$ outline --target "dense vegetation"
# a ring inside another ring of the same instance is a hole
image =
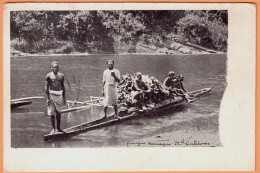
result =
[[[217,11],[211,10],[209,11],[15,11],[11,12],[11,45],[12,49],[30,53],[48,52],[57,53],[85,52],[92,53],[105,53],[128,52],[135,52],[138,44],[150,45],[159,47],[163,47],[168,41],[188,42],[216,50],[227,51],[227,41],[228,33],[227,29],[228,21],[227,11]]]

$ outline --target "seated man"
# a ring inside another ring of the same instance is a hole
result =
[[[171,71],[169,73],[169,77],[166,78],[164,82],[164,85],[167,90],[169,90],[171,97],[171,94],[173,94],[177,96],[183,96],[188,103],[191,103],[195,101],[196,99],[192,97],[191,96],[184,88],[182,83],[184,78],[181,74],[181,76],[175,76],[175,73]]]
[[[151,93],[151,101],[154,103],[158,103],[160,100],[164,100],[167,95],[167,92],[159,81],[152,76],[151,78],[150,76],[151,82],[150,87],[152,92]]]
[[[176,96],[175,95],[174,92],[175,94],[174,89],[174,83],[177,81],[175,77],[175,73],[172,71],[171,71],[168,73],[168,77],[164,80],[163,85],[163,86],[165,89],[166,90],[169,92],[169,96],[172,97]]]
[[[134,90],[133,94],[134,98],[138,101],[138,107],[143,109],[144,110],[148,109],[145,106],[146,101],[147,103],[147,98],[149,98],[149,95],[150,89],[142,80],[142,74],[139,72],[137,72],[136,75],[137,79],[134,82]]]

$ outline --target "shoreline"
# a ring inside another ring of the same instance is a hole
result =
[[[157,47],[159,46],[140,44],[140,43],[136,45],[136,51],[131,53],[124,51],[117,51],[120,53],[96,53],[92,54],[87,52],[82,53],[77,51],[73,51],[69,53],[65,53],[61,52],[58,53],[54,51],[33,53],[27,53],[17,50],[10,48],[10,53],[11,57],[34,57],[32,56],[43,57],[64,56],[100,56],[98,55],[107,56],[105,55],[110,56],[137,55],[188,55],[201,55],[222,54],[227,54],[227,52],[222,51],[218,51],[207,48],[187,42],[185,43],[173,41],[172,40],[170,45],[164,45],[164,47]]]
[[[13,56],[14,58],[21,57],[35,57],[33,56],[40,57],[46,57],[63,56],[85,56],[104,55],[118,56],[127,55],[153,55],[151,56],[158,55],[185,55],[183,56],[192,55],[204,55],[221,54],[227,54],[227,52],[223,52],[211,53],[207,52],[192,54],[173,54],[161,53],[155,52],[157,53],[127,53],[111,54],[95,54],[83,53],[61,54],[36,54],[20,55],[13,55],[9,56],[12,58]]]

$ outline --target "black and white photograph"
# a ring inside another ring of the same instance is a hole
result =
[[[164,4],[164,8],[145,8],[146,4],[141,4],[141,8],[121,4],[124,8],[117,4],[108,8],[97,8],[83,4],[86,8],[75,8],[67,6],[63,8],[56,4],[57,9],[50,5],[46,8],[19,8],[8,8],[8,28],[9,40],[5,47],[9,49],[9,58],[5,57],[10,72],[8,78],[9,84],[9,115],[5,115],[10,136],[8,137],[10,149],[53,149],[58,148],[71,149],[75,148],[88,149],[127,149],[158,149],[166,148],[171,150],[186,149],[223,149],[228,146],[220,132],[228,133],[232,131],[221,130],[222,126],[233,122],[229,121],[220,122],[223,116],[221,107],[227,109],[230,103],[230,109],[242,113],[244,108],[240,104],[238,108],[232,107],[232,95],[240,95],[236,90],[228,90],[228,86],[244,87],[242,83],[253,78],[250,70],[247,78],[242,79],[238,77],[244,70],[236,72],[239,83],[228,82],[230,72],[227,67],[233,67],[229,60],[234,48],[230,36],[234,30],[230,30],[230,21],[233,21],[234,15],[229,5],[219,8],[212,4],[203,8],[202,4],[195,8],[189,4],[177,6],[170,4],[171,8]],[[242,61],[235,66],[242,68],[248,66]],[[250,99],[254,96],[254,91],[250,90],[251,94]],[[228,102],[223,101],[225,95]],[[226,91],[231,91],[231,97]],[[232,134],[227,137],[233,138]]]

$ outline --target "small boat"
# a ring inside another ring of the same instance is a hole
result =
[[[32,104],[32,101],[30,100],[26,100],[28,101],[14,101],[16,102],[11,101],[11,109],[19,107],[26,105]]]
[[[33,97],[28,97],[24,98],[16,99],[11,100],[11,109],[19,107],[26,105],[32,104],[32,100],[35,99],[42,99],[45,97],[41,96],[37,96]]]
[[[178,96],[173,99],[168,99],[161,102],[157,104],[151,109],[147,111],[140,112],[140,111],[136,109],[132,111],[130,111],[126,113],[119,113],[119,118],[114,118],[113,114],[107,117],[109,118],[103,118],[96,120],[84,123],[65,129],[64,130],[65,133],[59,132],[52,134],[50,134],[44,135],[44,141],[49,141],[62,139],[74,136],[102,127],[109,125],[128,119],[139,116],[146,115],[150,115],[164,109],[168,109],[179,105],[187,103],[183,97],[179,96]],[[203,88],[205,89],[197,90],[189,93],[192,94],[194,98],[198,98],[208,93],[213,89],[211,88]]]

